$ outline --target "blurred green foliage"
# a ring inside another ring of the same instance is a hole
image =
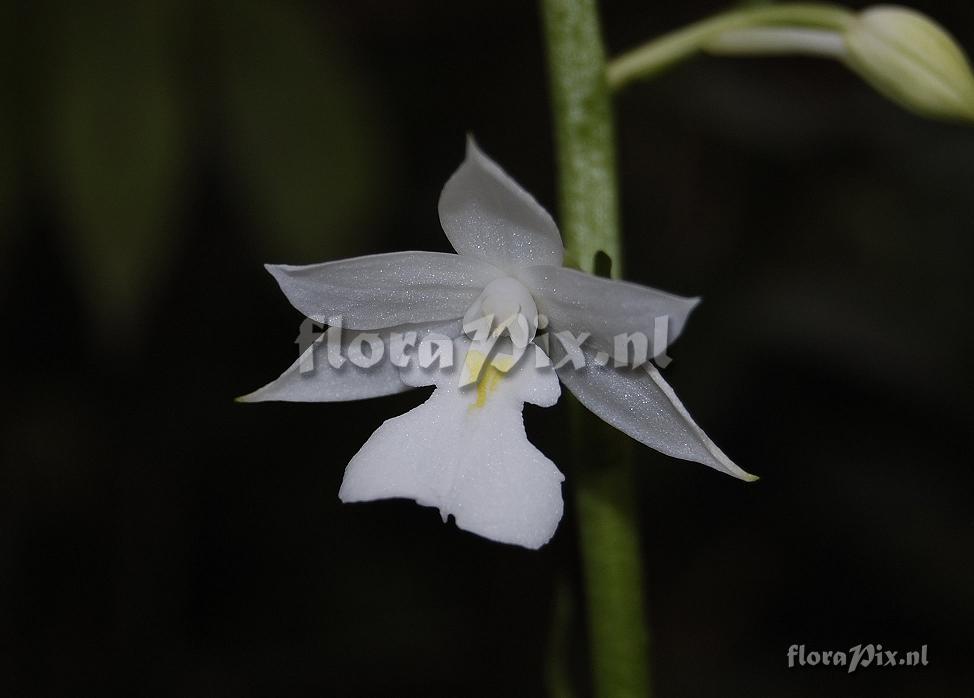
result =
[[[307,3],[258,1],[193,3],[188,0],[61,2],[53,0],[29,5],[5,4],[0,23],[13,40],[3,42],[12,55],[0,80],[9,103],[0,113],[0,241],[15,228],[10,221],[14,191],[19,191],[15,168],[18,149],[41,161],[37,186],[40,198],[52,205],[64,252],[96,336],[117,338],[138,333],[142,317],[178,270],[171,267],[185,241],[181,223],[206,172],[225,166],[232,191],[223,193],[240,206],[240,218],[252,222],[260,255],[270,261],[312,262],[350,252],[352,240],[360,241],[368,219],[380,212],[384,177],[382,120],[359,73],[349,76],[337,32],[325,14]],[[19,70],[20,89],[15,88],[10,70]]]
[[[170,42],[173,8],[163,3],[123,3],[64,4],[52,29],[55,41],[53,81],[48,85],[51,165],[67,222],[68,248],[95,321],[103,328],[133,321],[173,257],[175,208],[179,200],[178,179],[186,175],[185,128]]]
[[[229,4],[221,21],[221,69],[226,95],[226,123],[241,187],[252,196],[253,214],[258,217],[267,256],[279,260],[318,261],[355,250],[352,240],[361,240],[361,215],[381,208],[384,170],[381,163],[384,146],[375,106],[361,83],[350,79],[335,32],[323,22],[316,26],[298,4],[249,1]]]
[[[9,105],[0,105],[0,276],[4,271],[4,249],[9,239],[13,223],[12,214],[15,196],[16,172],[16,162],[13,133],[13,114]],[[12,20],[13,10],[10,4],[0,4],[0,43],[6,51],[10,50],[13,24]],[[13,93],[13,61],[3,59],[0,63],[0,94],[7,95],[9,100]]]

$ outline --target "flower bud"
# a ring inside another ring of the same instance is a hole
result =
[[[846,47],[845,62],[881,93],[908,109],[926,116],[945,119],[974,121],[974,80],[968,60],[954,39],[940,26],[922,14],[906,8],[890,6],[879,6],[863,11],[851,21],[844,33]]]

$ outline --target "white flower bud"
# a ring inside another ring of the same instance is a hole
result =
[[[878,6],[861,12],[848,26],[844,33],[846,48],[844,59],[849,66],[881,93],[909,110],[935,118],[974,121],[974,80],[968,60],[954,39],[940,26],[922,14],[907,8],[891,6]]]

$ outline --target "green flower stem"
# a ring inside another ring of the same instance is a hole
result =
[[[654,76],[675,64],[705,49],[725,32],[761,27],[788,27],[800,29],[843,31],[856,16],[846,8],[828,4],[787,3],[781,4],[738,9],[719,14],[653,40],[614,59],[607,67],[608,82],[613,90],[617,90],[638,79]]]
[[[590,272],[595,270],[597,252],[601,251],[618,265],[620,252],[614,133],[609,90],[605,79],[606,61],[594,0],[542,0],[559,172],[559,206],[562,231],[570,264]]]
[[[585,581],[593,682],[597,697],[649,696],[648,633],[643,605],[643,577],[635,501],[634,474],[628,439],[573,403],[572,423],[580,465],[572,470]],[[604,49],[594,0],[542,0],[553,108],[559,178],[560,222],[565,241],[567,262],[587,272],[621,275],[621,265],[614,132]]]

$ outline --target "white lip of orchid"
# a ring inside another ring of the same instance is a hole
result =
[[[488,327],[491,337],[498,338],[507,333],[516,346],[524,348],[535,336],[538,313],[537,306],[532,295],[522,283],[513,277],[505,276],[496,279],[487,284],[479,296],[466,312],[463,321],[465,333],[473,339],[484,324],[477,322],[489,317],[488,325],[492,324],[494,319],[499,320],[493,328]]]
[[[338,497],[345,503],[391,498],[407,498],[438,509],[444,522],[452,515],[458,527],[496,541],[535,549],[545,544],[555,532],[563,510],[561,487],[564,477],[555,464],[527,440],[521,415],[524,402],[546,407],[555,404],[561,392],[554,370],[536,367],[535,355],[543,352],[533,344],[524,360],[512,366],[506,356],[489,358],[482,347],[460,337],[454,341],[463,368],[456,366],[449,372],[429,372],[413,367],[403,369],[402,380],[412,386],[434,385],[434,392],[425,402],[404,415],[386,421],[367,441],[347,466]],[[480,373],[481,366],[486,366],[474,389],[466,389],[457,378],[464,369]]]

